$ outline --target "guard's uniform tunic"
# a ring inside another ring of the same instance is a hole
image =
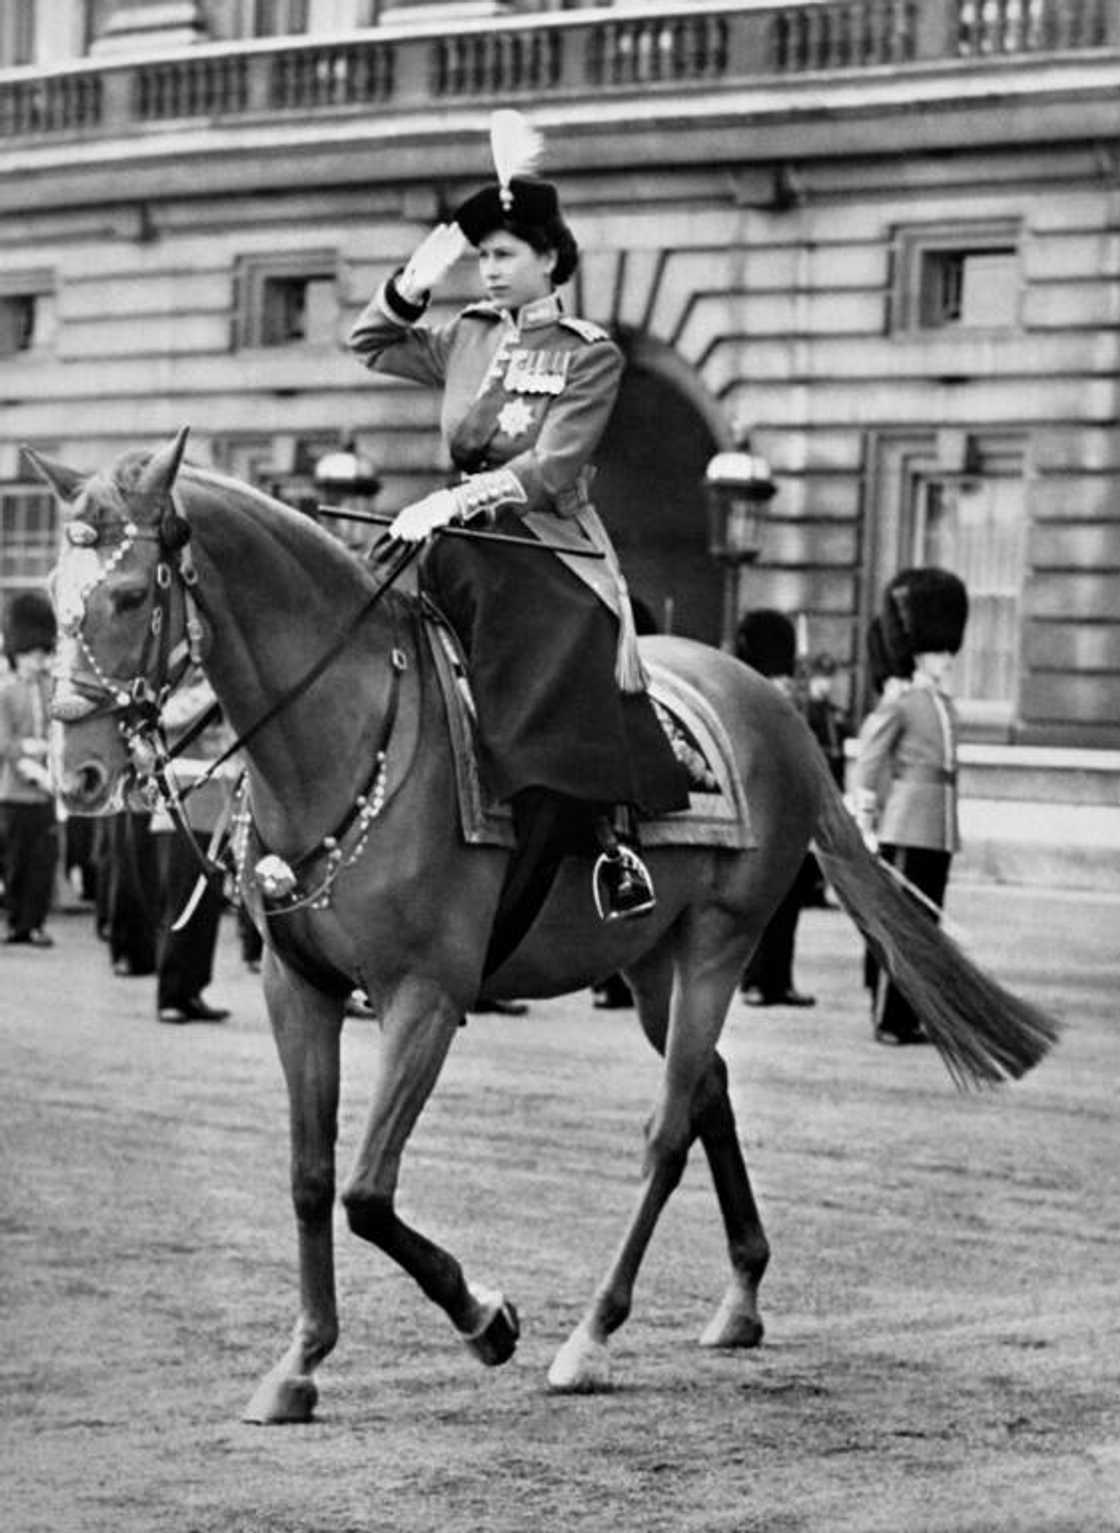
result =
[[[686,781],[643,690],[623,691],[616,680],[620,578],[613,550],[588,495],[589,463],[614,406],[622,370],[621,353],[601,328],[564,315],[555,295],[532,302],[515,315],[487,302],[470,305],[443,326],[417,324],[424,308],[405,303],[390,279],[361,314],[350,336],[350,348],[371,369],[443,389],[441,428],[470,515],[484,515],[496,531],[608,552],[607,560],[571,558],[451,537],[433,539],[422,568],[425,587],[455,628],[467,654],[478,715],[480,764],[488,789],[500,801],[533,786],[598,804],[632,804],[648,814],[687,806]]]
[[[918,678],[894,697],[881,702],[862,724],[854,780],[857,801],[877,832],[880,852],[940,910],[944,902],[952,856],[960,847],[957,783],[957,718],[951,699],[931,682]],[[905,1041],[920,1030],[920,1020],[870,956],[865,964],[865,981],[872,992],[873,1018],[878,1029]]]

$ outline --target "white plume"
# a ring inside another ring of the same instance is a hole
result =
[[[543,154],[544,144],[542,135],[521,113],[513,109],[502,109],[492,113],[490,133],[492,155],[497,179],[504,193],[508,189],[512,178],[532,175],[537,171]]]

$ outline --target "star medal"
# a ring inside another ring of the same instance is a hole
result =
[[[523,435],[533,423],[534,412],[524,399],[518,398],[506,402],[498,414],[497,420],[498,428],[504,435],[513,438]]]

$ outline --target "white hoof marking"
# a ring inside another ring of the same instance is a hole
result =
[[[557,1353],[548,1374],[549,1388],[558,1393],[592,1393],[609,1391],[612,1385],[610,1356],[606,1345],[595,1340],[582,1328],[577,1328]]]

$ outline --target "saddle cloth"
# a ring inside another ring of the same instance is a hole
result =
[[[692,686],[661,665],[647,661],[650,694],[656,708],[672,744],[690,771],[690,808],[641,822],[641,846],[708,846],[742,851],[756,845],[749,821],[746,796],[727,733],[708,701]],[[484,796],[474,745],[473,705],[465,665],[454,634],[439,617],[426,612],[424,624],[443,695],[455,766],[462,833],[467,844],[514,848],[515,842],[510,811]]]

